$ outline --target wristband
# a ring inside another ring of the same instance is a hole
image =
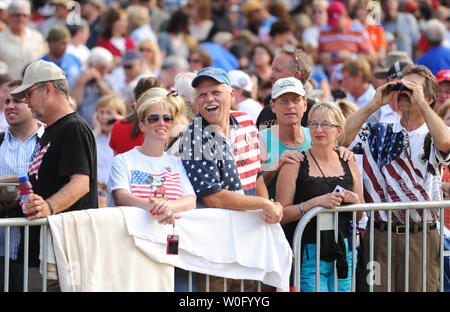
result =
[[[54,211],[52,205],[50,204],[51,203],[46,200],[46,202],[48,205],[50,209],[51,215],[55,214],[54,213]]]
[[[303,202],[301,202],[299,206],[300,211],[302,214],[303,217],[305,214],[305,212],[303,206]]]

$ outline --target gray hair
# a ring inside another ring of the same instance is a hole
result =
[[[28,10],[28,14],[31,14],[31,5],[30,1],[26,0],[16,0],[11,2],[8,8],[8,13],[10,14],[14,13],[14,10],[18,8],[25,8]]]
[[[102,47],[93,47],[91,51],[87,60],[88,65],[94,65],[94,66],[98,64],[105,65],[111,64],[113,61],[113,56],[110,51]]]
[[[184,57],[177,55],[168,55],[164,60],[164,61],[162,65],[162,69],[170,69],[174,68],[178,71],[185,71],[188,69],[189,65],[187,61]]]
[[[433,47],[441,45],[446,36],[447,31],[445,25],[440,21],[436,19],[431,19],[425,23],[423,30],[424,36],[427,42]]]

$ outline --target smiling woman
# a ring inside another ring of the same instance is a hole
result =
[[[142,145],[138,146],[127,152],[118,155],[114,158],[108,183],[108,206],[131,206],[146,209],[160,224],[173,224],[180,216],[175,215],[179,212],[196,208],[196,197],[193,189],[180,158],[170,155],[164,151],[176,122],[184,117],[184,100],[174,92],[169,92],[162,90],[156,91],[152,88],[144,93],[139,99],[137,113],[140,129],[144,134],[144,141]],[[176,282],[175,286],[176,290],[181,287],[177,282],[181,282],[183,289],[187,289],[187,279],[180,278],[181,271],[176,269],[175,274]],[[154,95],[159,92],[159,96]]]

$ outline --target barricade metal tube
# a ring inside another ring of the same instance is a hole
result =
[[[24,277],[23,284],[24,282],[23,287],[24,292],[27,292],[28,290],[28,268],[29,248],[29,227],[27,224],[24,229],[24,255],[23,268],[24,270],[23,279]]]
[[[353,223],[352,230],[352,292],[355,292],[356,288],[356,243],[355,245],[356,239],[356,230],[357,226],[356,215],[356,211],[353,211],[352,216],[352,225]]]
[[[422,229],[422,291],[426,293],[426,274],[427,254],[427,231],[428,229],[425,216],[426,211],[423,208]]]
[[[47,225],[43,225],[41,226],[41,230],[43,233],[43,257],[42,262],[43,260],[43,266],[42,285],[42,291],[45,292],[47,291],[47,233],[48,227]]]
[[[320,231],[319,224],[317,224],[316,229],[316,292],[320,292],[320,252],[321,248]]]
[[[440,278],[439,288],[440,292],[444,292],[444,257],[444,231],[442,227],[444,227],[445,226],[443,221],[441,220],[445,220],[445,209],[441,209],[440,212],[440,218],[441,222],[440,227],[441,225],[440,232],[440,275],[439,280]]]
[[[391,240],[392,234],[392,210],[406,210],[405,237],[405,283],[406,291],[409,290],[409,231],[410,226],[409,221],[409,209],[440,209],[440,220],[444,220],[443,217],[444,216],[443,209],[450,206],[450,200],[441,201],[413,202],[377,203],[354,204],[340,207],[336,210],[339,212],[356,211],[363,211],[370,212],[370,223],[369,221],[370,232],[369,265],[372,265],[372,271],[374,256],[373,252],[374,244],[374,211],[379,210],[385,210],[388,214],[388,264],[388,268],[387,277],[388,281],[387,290],[391,292],[391,254],[392,244]],[[294,284],[296,292],[300,290],[301,253],[301,241],[304,229],[308,223],[315,217],[322,213],[329,212],[331,210],[321,207],[315,207],[309,211],[300,219],[295,231],[293,240],[294,262]],[[440,282],[440,291],[443,291],[443,250],[444,246],[443,241],[443,232],[441,229],[441,241]],[[373,292],[374,277],[373,270],[368,280],[369,284],[369,291]],[[320,233],[316,232],[316,236],[320,245]],[[428,228],[424,227],[425,231]],[[319,246],[316,247],[319,251]]]
[[[409,219],[410,215],[409,210],[406,210],[405,213],[405,258],[404,262],[405,268],[405,292],[409,292],[409,231],[410,226]]]
[[[374,275],[374,271],[373,273],[374,267],[374,211],[371,211],[370,224],[369,250],[369,258],[370,270],[371,278],[369,286],[369,291],[373,293]]]
[[[9,287],[9,266],[10,246],[10,228],[9,226],[5,228],[5,238],[4,265],[4,291],[8,293]]]
[[[392,283],[391,276],[392,253],[392,210],[388,210],[388,228],[387,235],[388,239],[387,264],[387,292],[391,292],[391,287]]]

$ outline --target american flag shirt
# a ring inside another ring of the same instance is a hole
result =
[[[354,153],[363,155],[362,175],[363,179],[363,192],[366,203],[424,201],[442,200],[441,184],[442,168],[450,163],[450,154],[444,159],[431,140],[430,154],[427,161],[421,160],[424,153],[424,139],[429,131],[425,123],[417,129],[409,132],[398,121],[394,123],[369,123],[364,125],[349,147]],[[396,223],[405,223],[405,210],[393,210],[392,221]],[[410,210],[410,222],[422,222],[423,210]],[[439,216],[437,208],[432,210],[425,210],[425,221],[437,221]],[[375,211],[375,221],[387,221],[387,211]],[[436,171],[436,176],[429,172],[427,168],[429,163]]]
[[[230,112],[230,139],[226,138],[214,130],[201,115],[197,115],[194,120],[184,132],[180,139],[179,152],[184,166],[198,198],[224,190],[232,191],[248,195],[256,195],[256,177],[261,168],[259,152],[258,134],[257,129],[250,116],[242,112]]]
[[[107,204],[111,207],[115,206],[112,194],[113,190],[122,189],[137,197],[146,199],[151,198],[157,198],[172,201],[176,200],[188,195],[195,195],[180,159],[164,152],[162,156],[158,157],[152,157],[142,154],[136,147],[129,151],[118,155],[114,157],[108,182],[108,191]]]

